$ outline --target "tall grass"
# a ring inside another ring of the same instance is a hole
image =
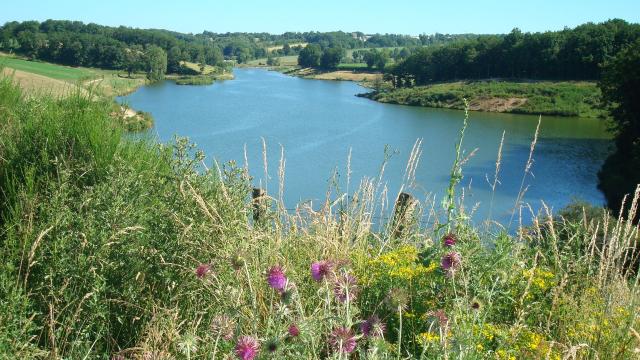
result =
[[[254,223],[249,169],[229,164],[211,164],[183,138],[167,146],[126,139],[108,117],[108,105],[78,96],[60,100],[40,98],[28,100],[7,80],[0,81],[0,165],[2,202],[0,292],[0,358],[216,359],[237,357],[239,338],[250,335],[259,345],[259,358],[484,359],[572,359],[632,358],[638,354],[638,228],[620,216],[578,208],[559,217],[546,210],[530,226],[520,226],[516,236],[471,227],[452,183],[450,199],[414,201],[400,233],[394,224],[374,224],[377,214],[391,207],[389,200],[399,197],[384,186],[384,164],[377,177],[364,179],[349,194],[330,188],[323,207],[301,206],[290,212],[281,203],[283,188],[267,189],[262,217]],[[407,167],[403,191],[411,190],[421,148],[417,141]],[[452,174],[458,179],[464,162],[462,131]],[[417,221],[424,218],[449,219],[446,245],[442,242],[443,227],[435,221]],[[324,276],[311,277],[310,264],[324,260]],[[287,278],[282,286],[269,285],[267,277],[279,274]],[[277,172],[282,180],[286,168],[283,151]],[[631,211],[637,211],[639,192],[633,196]],[[265,155],[265,177],[271,175]]]

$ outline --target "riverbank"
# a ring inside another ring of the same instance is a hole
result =
[[[375,82],[383,80],[380,72],[370,70],[365,67],[354,67],[353,64],[340,64],[336,70],[326,70],[314,68],[299,68],[297,60],[298,56],[284,56],[275,58],[278,65],[267,65],[267,59],[259,59],[253,60],[245,64],[241,64],[237,67],[244,67],[261,68],[280,72],[287,75],[308,79],[338,81],[352,81],[357,82],[366,87],[372,87]]]
[[[80,67],[73,67],[38,61],[32,61],[0,52],[0,64],[3,68],[0,76],[9,77],[24,90],[24,94],[29,97],[37,97],[43,95],[48,95],[56,97],[65,97],[78,93],[98,99],[106,99],[112,101],[115,97],[128,95],[141,87],[149,83],[144,73],[134,73],[130,75],[124,75],[119,71]],[[197,75],[182,75],[168,74],[166,79],[175,81],[180,84],[197,85],[211,84],[215,81],[233,79],[233,73],[221,71],[217,68],[207,65],[203,75],[196,64],[184,62],[184,66],[192,70]],[[153,118],[149,113],[132,109],[127,106],[122,107],[114,102],[114,107],[110,113],[114,120],[119,123],[128,131],[141,131],[153,127]]]
[[[512,81],[489,80],[485,81],[463,81],[408,88],[386,89],[362,94],[358,96],[385,103],[438,108],[465,109],[464,98],[468,100],[469,110],[476,111],[514,113],[540,115],[571,116],[595,118],[601,118],[606,117],[606,111],[600,107],[600,91],[595,82],[551,81]]]

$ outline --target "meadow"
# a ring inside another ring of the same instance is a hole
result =
[[[79,92],[65,98],[25,97],[9,78],[0,79],[0,258],[0,358],[107,359],[363,359],[635,359],[640,352],[638,228],[620,215],[577,203],[557,214],[547,211],[537,215],[530,226],[518,223],[528,208],[518,201],[535,155],[536,133],[514,210],[514,224],[472,224],[457,185],[464,174],[464,127],[449,149],[457,154],[451,173],[445,199],[410,199],[384,187],[384,165],[378,175],[354,183],[350,194],[330,186],[325,202],[314,208],[304,204],[289,212],[281,201],[285,188],[268,189],[252,200],[252,171],[273,171],[283,180],[286,162],[264,159],[264,169],[249,169],[233,163],[219,164],[207,158],[183,137],[167,145],[130,138],[110,116],[112,103],[88,98]],[[402,192],[410,192],[421,148],[418,140],[408,161]],[[376,224],[377,214],[392,209],[396,215],[386,223]],[[632,218],[638,207],[639,190],[628,201]],[[500,154],[491,182],[500,182]],[[410,200],[394,205],[398,197]]]
[[[55,96],[68,94],[78,87],[104,97],[110,97],[124,95],[133,91],[146,83],[145,74],[135,74],[130,78],[121,75],[118,71],[93,68],[71,67],[37,61],[32,61],[0,53],[0,67],[4,68],[4,73],[9,73],[15,69],[16,77],[23,86],[30,92],[48,92]]]

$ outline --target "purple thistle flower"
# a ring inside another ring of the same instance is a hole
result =
[[[383,337],[386,327],[385,325],[377,315],[373,315],[363,322],[360,326],[361,333],[366,337]]]
[[[259,351],[260,346],[257,340],[250,336],[243,336],[239,338],[235,348],[235,352],[239,359],[244,360],[253,360],[257,355]]]
[[[443,245],[446,247],[452,247],[456,244],[457,240],[456,236],[452,233],[447,233],[443,238]]]
[[[311,274],[314,280],[318,282],[322,281],[325,278],[331,274],[333,265],[331,262],[324,260],[320,261],[311,263]]]
[[[357,280],[355,276],[354,276],[349,273],[343,273],[335,278],[334,289],[334,294],[337,299],[341,302],[351,301],[355,300],[358,294]]]
[[[441,262],[441,266],[447,275],[452,275],[457,269],[460,265],[461,261],[461,255],[457,252],[454,251],[446,254],[442,257]]]
[[[329,336],[328,342],[331,347],[335,352],[350,353],[354,351],[356,346],[356,339],[351,329],[344,327],[336,327]]]
[[[202,279],[208,274],[211,269],[211,266],[208,264],[204,264],[205,263],[198,265],[198,266],[195,271],[197,278]]]
[[[279,266],[273,266],[269,271],[267,277],[267,281],[270,287],[280,292],[284,291],[287,281],[287,279],[281,267]]]
[[[299,336],[300,332],[300,331],[297,325],[295,324],[291,324],[288,329],[288,335],[291,337],[295,337]]]

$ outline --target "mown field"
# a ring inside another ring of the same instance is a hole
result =
[[[291,213],[277,200],[287,188],[274,189],[252,202],[252,174],[264,169],[243,169],[232,163],[216,165],[182,138],[167,146],[128,137],[110,115],[112,103],[75,95],[60,99],[25,96],[7,77],[0,81],[0,323],[0,358],[14,359],[458,359],[635,359],[640,351],[640,296],[638,260],[638,226],[579,202],[559,213],[544,212],[529,227],[522,224],[471,224],[456,187],[464,173],[464,154],[458,152],[451,171],[451,183],[443,199],[428,200],[410,185],[421,148],[418,142],[409,162],[405,191],[414,193],[416,199],[392,210],[397,195],[385,189],[383,172],[365,180],[348,194],[331,186],[323,206],[312,208],[303,204]],[[385,208],[398,215],[380,224],[376,214]],[[461,137],[451,140],[451,152],[465,147]],[[284,165],[266,165],[272,175],[284,173]],[[640,189],[635,195],[631,212],[637,210]],[[494,183],[500,179],[499,164]]]
[[[562,82],[536,81],[526,82],[490,80],[488,81],[471,81],[444,83],[407,88],[389,89],[365,95],[375,100],[388,103],[442,108],[465,109],[464,98],[468,99],[471,110],[551,115],[589,117],[601,117],[606,116],[606,111],[600,107],[600,91],[594,82]]]

